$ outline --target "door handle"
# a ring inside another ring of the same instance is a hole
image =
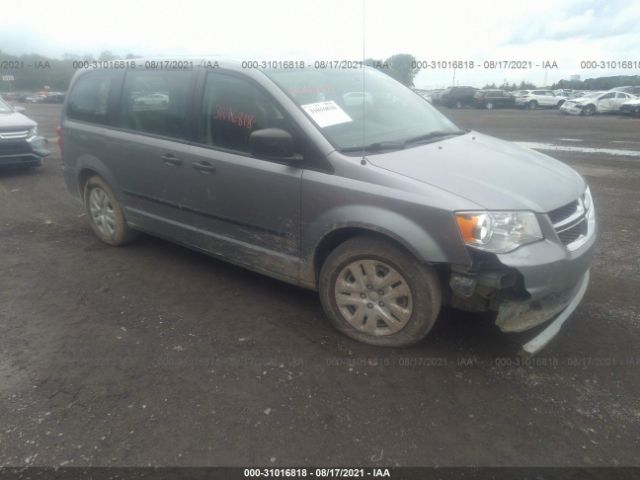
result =
[[[166,165],[171,166],[178,166],[183,164],[183,161],[180,159],[171,154],[166,154],[161,157]]]
[[[203,162],[192,162],[192,167],[197,170],[203,173],[208,174],[214,172],[215,172],[216,168],[210,163],[206,161],[201,161]]]

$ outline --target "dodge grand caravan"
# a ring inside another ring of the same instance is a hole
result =
[[[459,128],[412,91],[381,72],[368,68],[353,70],[258,70],[223,61],[181,70],[140,68],[78,71],[72,82],[59,129],[67,187],[84,205],[91,228],[102,241],[115,246],[131,242],[140,231],[163,237],[247,268],[318,292],[327,317],[338,330],[357,340],[380,346],[406,346],[419,341],[430,331],[443,305],[475,312],[494,311],[497,326],[504,332],[521,332],[540,325],[536,336],[522,347],[533,354],[547,344],[583,298],[589,279],[589,268],[596,237],[596,220],[590,191],[582,177],[571,168],[543,154],[480,133]]]

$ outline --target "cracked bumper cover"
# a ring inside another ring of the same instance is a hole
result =
[[[523,302],[506,302],[501,305],[495,324],[504,332],[519,332],[527,330],[543,323],[555,317],[543,331],[524,345],[523,350],[529,354],[535,354],[545,347],[549,341],[555,337],[564,323],[575,310],[582,300],[588,286],[590,277],[588,269],[576,286],[568,291],[550,295],[542,299]]]
[[[518,301],[503,301],[499,306],[496,324],[503,332],[520,332],[528,330],[553,319],[546,329],[523,347],[526,352],[532,354],[543,348],[558,332],[562,325],[578,306],[583,297],[589,282],[589,270],[596,244],[597,228],[594,216],[590,226],[589,236],[581,247],[572,251],[559,243],[548,239],[538,242],[504,255],[499,255],[501,263],[518,271],[522,276],[525,288],[530,298]]]

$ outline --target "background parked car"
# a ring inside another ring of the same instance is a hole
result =
[[[630,94],[636,96],[640,96],[640,85],[636,86],[628,86],[616,87],[610,90],[614,91],[618,91]]]
[[[640,98],[634,98],[622,104],[620,108],[620,112],[624,114],[634,115],[640,116]]]
[[[56,92],[48,95],[42,99],[41,99],[40,103],[51,103],[55,104],[64,103],[65,95],[66,94]]]
[[[47,96],[42,94],[38,94],[36,95],[31,95],[26,97],[25,101],[28,103],[41,103],[46,97]]]
[[[461,87],[450,87],[446,89],[440,94],[439,103],[450,108],[460,108],[473,106],[475,103],[474,96],[477,89],[473,87],[463,86]]]
[[[578,115],[590,115],[598,113],[618,112],[624,103],[635,98],[634,96],[627,93],[616,91],[608,91],[606,92],[598,92],[578,98],[569,100],[559,109],[563,113]]]
[[[492,109],[496,107],[511,107],[515,106],[515,97],[510,93],[504,90],[493,90],[478,90],[474,96],[475,103],[478,108]]]
[[[530,109],[535,109],[539,107],[545,107],[552,108],[559,107],[566,101],[566,97],[557,95],[551,90],[520,90],[515,93],[515,103],[517,106],[526,107]]]
[[[439,104],[440,102],[440,98],[444,90],[442,89],[435,89],[437,90],[432,90],[428,92],[428,96],[432,104]]]
[[[18,168],[38,166],[44,157],[48,156],[50,152],[46,146],[47,142],[45,138],[38,135],[37,123],[24,115],[24,107],[14,107],[0,99],[0,168]]]
[[[429,96],[429,92],[426,90],[414,88],[412,88],[412,90],[426,100],[431,103],[431,97]]]

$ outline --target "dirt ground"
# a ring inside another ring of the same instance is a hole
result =
[[[524,365],[516,354],[521,338],[500,333],[488,317],[444,310],[434,331],[422,344],[410,349],[382,349],[356,343],[334,331],[324,317],[316,294],[252,273],[147,235],[128,247],[115,248],[102,244],[91,232],[81,207],[65,192],[59,150],[52,144],[55,153],[37,170],[0,173],[0,465],[212,465],[559,466],[640,465],[640,193],[640,157],[564,151],[553,155],[578,169],[591,185],[602,233],[592,271],[592,282],[582,304],[547,349]],[[640,151],[640,120],[614,116],[566,117],[556,111],[476,110],[445,110],[456,123],[505,139]],[[26,107],[46,137],[54,137],[60,106],[36,105]]]

